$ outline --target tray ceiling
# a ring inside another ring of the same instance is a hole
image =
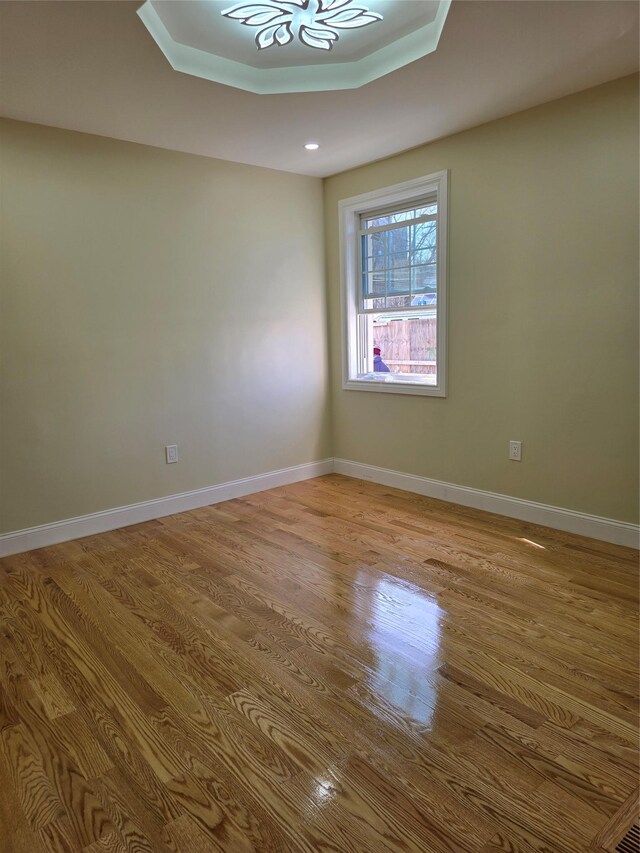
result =
[[[226,0],[201,0],[194,2],[179,0],[146,0],[138,14],[174,70],[261,94],[346,89],[360,87],[436,50],[451,0],[279,0],[260,0],[231,4]]]

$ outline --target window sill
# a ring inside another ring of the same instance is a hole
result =
[[[360,377],[356,379],[348,379],[343,382],[343,390],[369,391],[387,393],[406,394],[424,396],[445,397],[446,393],[443,388],[435,384],[398,379],[396,374],[393,379],[379,379],[380,374],[374,374],[372,378]],[[388,373],[383,376],[389,377]]]

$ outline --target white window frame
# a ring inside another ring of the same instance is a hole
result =
[[[343,354],[343,389],[443,397],[447,396],[447,330],[448,186],[448,171],[447,170],[339,201],[342,322]],[[433,385],[389,380],[389,374],[381,374],[381,381],[351,378],[364,371],[358,369],[358,317],[360,313],[360,241],[361,215],[384,207],[405,205],[414,201],[418,202],[434,192],[437,197],[437,320],[436,324],[437,342],[437,384]]]

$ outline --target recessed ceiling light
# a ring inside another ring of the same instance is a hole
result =
[[[305,149],[310,150],[316,150],[320,147],[318,143],[313,142],[309,142],[304,145]]]

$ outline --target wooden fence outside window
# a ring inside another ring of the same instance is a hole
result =
[[[436,347],[437,321],[435,317],[391,320],[386,319],[381,322],[374,322],[373,327],[374,346],[379,346],[382,358],[392,372],[407,373],[436,374]]]

